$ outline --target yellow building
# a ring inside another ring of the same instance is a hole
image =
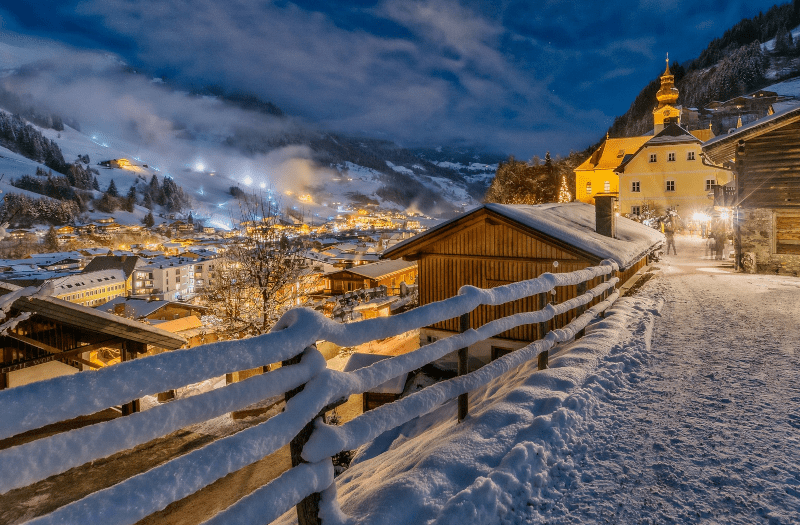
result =
[[[77,274],[53,280],[53,296],[60,299],[85,306],[92,307],[103,304],[113,298],[125,295],[125,273],[121,270],[104,270]]]
[[[622,162],[616,170],[619,176],[619,210],[621,214],[640,215],[646,207],[661,216],[668,210],[675,210],[685,220],[691,220],[696,213],[704,213],[713,207],[713,186],[727,183],[730,179],[730,172],[705,165],[701,160],[702,141],[693,134],[674,123],[669,123],[662,131],[642,145],[639,150]]]
[[[576,179],[576,187],[575,192],[576,200],[593,204],[595,196],[605,194],[619,194],[619,176],[615,171],[626,158],[636,152],[652,136],[640,136],[642,137],[618,138],[607,138],[599,148],[584,162],[575,169]]]
[[[697,110],[676,105],[679,95],[667,58],[667,66],[661,77],[661,85],[656,97],[658,103],[653,112],[654,132],[648,135],[626,138],[607,138],[589,159],[576,168],[576,199],[594,205],[594,197],[599,194],[610,194],[619,196],[619,211],[623,214],[639,215],[647,205],[658,214],[664,214],[667,209],[675,209],[686,219],[687,213],[702,212],[714,204],[708,197],[714,184],[724,184],[730,180],[729,172],[705,166],[700,157],[702,143],[714,137],[710,128],[687,131],[690,126],[697,123]]]

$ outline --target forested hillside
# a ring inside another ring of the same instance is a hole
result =
[[[789,30],[800,25],[800,0],[773,7],[751,19],[744,19],[725,32],[722,37],[714,39],[698,57],[683,65],[673,62],[670,67],[680,94],[678,104],[693,107],[701,107],[715,100],[723,101],[764,87],[777,81],[799,75],[800,71],[795,65],[774,75],[777,63],[785,64],[788,59],[800,56],[800,38],[793,39]],[[609,130],[610,135],[616,137],[641,135],[652,129],[652,111],[656,94],[660,85],[659,77],[663,70],[655,71],[653,80],[641,91],[625,114],[616,118]],[[763,49],[761,44],[775,38],[775,46],[771,49]]]

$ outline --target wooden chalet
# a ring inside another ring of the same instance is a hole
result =
[[[613,197],[598,197],[598,207],[579,202],[561,204],[529,205],[487,204],[398,244],[383,254],[384,258],[416,260],[419,266],[419,294],[420,306],[455,296],[463,285],[491,288],[537,277],[547,272],[555,273],[570,272],[599,264],[604,259],[614,259],[620,266],[620,282],[625,283],[647,264],[648,256],[663,244],[663,235],[652,229],[624,218],[617,218],[613,212]],[[516,328],[470,349],[470,354],[484,361],[523,346],[537,338],[536,326],[530,325]],[[522,311],[534,311],[540,308],[534,297],[503,305],[480,307],[470,314],[470,327],[477,328],[493,320]],[[459,319],[455,318],[421,329],[421,343],[425,344],[459,331]],[[576,296],[577,287],[557,288],[556,303]],[[564,326],[570,319],[564,314],[556,319],[556,327]],[[596,232],[596,222],[602,225],[600,229],[609,228],[612,237]],[[606,211],[597,222],[596,211]]]
[[[186,342],[182,337],[148,325],[52,297],[22,297],[14,299],[7,319],[25,313],[33,314],[0,337],[0,389],[8,388],[62,374],[67,370],[78,371],[100,367],[89,359],[89,353],[101,349],[119,349],[122,361],[129,360],[148,351],[148,347],[171,350],[184,346]],[[0,284],[0,296],[20,291],[19,287],[7,284]],[[60,362],[59,367],[43,366],[54,362]],[[128,410],[136,411],[135,403]]]
[[[794,106],[737,129],[726,135],[720,136],[702,145],[705,161],[733,171],[734,179],[729,186],[716,191],[715,206],[732,208],[733,216],[735,259],[737,268],[753,272],[786,273],[797,275],[800,270],[800,107]]]
[[[379,286],[386,286],[388,295],[398,295],[401,281],[409,285],[415,283],[417,276],[417,263],[401,260],[385,260],[369,264],[361,265],[327,274],[326,277],[330,283],[327,293],[334,295],[340,295],[354,290],[375,288]]]

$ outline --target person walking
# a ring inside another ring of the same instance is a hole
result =
[[[666,255],[670,255],[669,254],[670,247],[672,247],[673,254],[677,256],[674,237],[675,231],[674,219],[669,216],[663,224],[663,231],[665,235],[666,239]]]

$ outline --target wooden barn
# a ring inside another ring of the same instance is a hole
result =
[[[329,273],[326,277],[330,283],[327,292],[332,295],[340,295],[354,290],[375,288],[379,286],[386,286],[388,295],[399,295],[400,283],[404,282],[408,285],[414,284],[417,277],[417,263],[400,260],[385,260],[369,264],[357,266],[347,269]]]
[[[89,353],[101,349],[119,349],[123,361],[132,359],[153,349],[176,349],[182,347],[186,342],[182,337],[142,323],[52,297],[23,297],[13,300],[7,319],[26,313],[31,314],[0,337],[0,389],[20,386],[27,383],[98,367],[89,357]],[[19,287],[8,284],[0,284],[0,295],[4,296],[19,291]],[[135,401],[127,410],[136,411]]]
[[[733,171],[734,179],[730,185],[716,192],[715,204],[718,208],[730,206],[733,216],[735,259],[737,268],[753,272],[799,274],[800,270],[800,107],[793,106],[751,123],[707,142],[703,146],[705,161]]]
[[[419,294],[420,306],[455,296],[462,285],[490,288],[537,277],[547,272],[555,273],[570,272],[598,264],[605,259],[615,260],[620,266],[620,282],[624,283],[647,265],[648,257],[663,244],[663,235],[657,231],[627,219],[617,217],[613,210],[613,197],[598,197],[598,207],[580,202],[536,205],[513,205],[487,204],[396,245],[385,253],[384,257],[417,261],[419,266]],[[536,339],[536,326],[529,325],[511,330],[494,339],[471,348],[469,353],[485,362],[496,356],[521,347]],[[476,328],[496,319],[521,311],[532,311],[540,308],[533,297],[497,307],[482,306],[470,314],[470,327]],[[421,329],[421,345],[459,332],[459,319],[455,318]],[[558,288],[555,301],[560,302],[576,296],[577,287]],[[561,315],[556,321],[556,326],[562,326],[570,320]],[[601,233],[596,232],[599,223]]]

